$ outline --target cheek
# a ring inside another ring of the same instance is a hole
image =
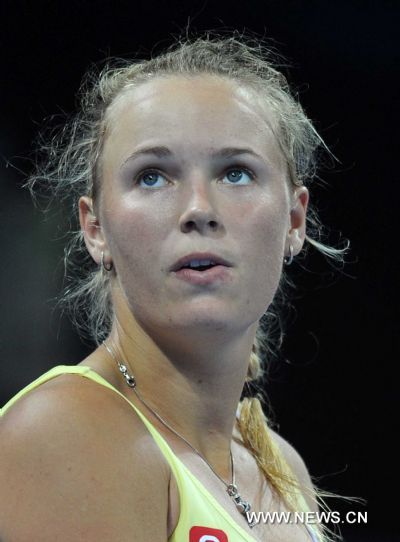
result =
[[[261,253],[272,250],[270,255],[273,256],[278,250],[283,250],[285,237],[287,233],[287,219],[284,205],[280,204],[275,200],[265,198],[258,201],[256,205],[254,202],[245,202],[238,205],[231,217],[232,223],[232,229],[236,230],[238,238],[246,241],[243,247],[254,251],[254,248],[264,249]]]
[[[287,234],[286,219],[284,205],[279,205],[275,199],[273,203],[267,200],[256,205],[244,204],[238,207],[236,217],[232,219],[232,228],[235,228],[234,238],[237,244],[237,249],[244,260],[245,286],[253,302],[262,313],[272,301],[281,278],[284,253],[285,239]]]
[[[141,206],[129,204],[115,209],[109,214],[107,222],[107,240],[117,269],[122,269],[128,267],[130,271],[134,273],[139,270],[148,268],[150,262],[156,262],[161,248],[167,236],[168,230],[166,226],[165,219],[158,209],[149,209],[145,206]]]

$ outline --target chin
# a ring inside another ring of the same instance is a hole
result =
[[[186,333],[192,335],[210,335],[210,333],[222,332],[235,333],[242,332],[259,320],[263,313],[265,307],[254,306],[250,303],[237,303],[237,300],[208,296],[175,301],[149,302],[137,304],[138,299],[131,309],[132,313],[141,326],[148,330],[155,329],[162,333],[167,332],[172,335]]]
[[[241,332],[259,320],[257,315],[245,313],[244,311],[224,308],[212,307],[209,305],[203,309],[189,309],[176,311],[172,314],[166,315],[168,321],[163,321],[169,328],[179,330],[180,333],[200,335],[207,335],[224,332],[231,334]]]

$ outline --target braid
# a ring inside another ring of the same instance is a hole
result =
[[[264,400],[260,393],[255,396],[243,398],[239,403],[240,413],[238,421],[238,425],[244,446],[250,451],[274,494],[284,503],[290,512],[306,512],[311,510],[304,497],[305,494],[325,511],[331,511],[323,497],[337,497],[347,500],[353,499],[322,490],[311,484],[311,488],[302,485],[284,455],[274,437],[268,420],[263,410],[262,404]],[[254,341],[248,367],[247,383],[259,379],[264,373],[258,353],[259,349],[259,336]],[[323,524],[317,523],[313,526],[318,532],[320,542],[332,542],[342,538]]]

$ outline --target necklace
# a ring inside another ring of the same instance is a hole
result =
[[[235,472],[233,455],[230,448],[231,476],[232,480],[231,483],[226,483],[224,479],[216,472],[212,466],[194,446],[174,429],[156,412],[144,400],[136,388],[136,381],[133,375],[129,374],[126,365],[119,362],[112,346],[108,344],[105,340],[103,344],[106,349],[113,359],[118,365],[120,371],[123,375],[127,384],[135,393],[138,398],[156,417],[161,423],[189,446],[208,466],[217,477],[225,486],[228,494],[235,504],[237,509],[245,518],[250,528],[252,528],[257,524],[256,521],[251,521],[248,515],[251,509],[250,503],[244,500],[239,493],[235,481]]]

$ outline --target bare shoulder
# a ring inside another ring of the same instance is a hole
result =
[[[315,490],[313,489],[313,485],[310,474],[304,461],[299,453],[291,444],[275,431],[269,428],[269,430],[276,443],[279,447],[284,457],[302,486],[308,488],[315,497]],[[318,507],[314,501],[305,492],[304,497],[311,510],[316,512],[318,511]]]
[[[70,375],[63,375],[44,384],[13,405],[0,421],[0,540],[16,542],[30,540],[70,542],[104,540],[125,542],[132,539],[132,532],[136,532],[139,540],[167,541],[168,488],[170,471],[147,429],[125,401],[112,391],[90,380]]]

